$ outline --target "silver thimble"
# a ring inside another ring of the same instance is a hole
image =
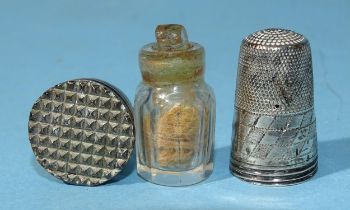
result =
[[[233,145],[231,155],[230,169],[233,174],[243,180],[259,184],[274,185],[286,185],[295,184],[307,180],[315,174],[317,169],[317,146],[316,125],[314,111],[313,82],[311,51],[308,40],[303,36],[293,31],[282,29],[266,29],[254,33],[245,38],[241,43],[237,82],[235,108],[235,121],[233,129]]]

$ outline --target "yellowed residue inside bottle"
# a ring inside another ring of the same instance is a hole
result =
[[[146,162],[152,161],[152,158],[159,166],[172,168],[175,167],[182,168],[190,166],[197,150],[204,145],[207,145],[208,137],[208,118],[209,110],[205,108],[205,124],[204,139],[200,139],[200,112],[195,106],[179,104],[162,113],[156,126],[155,127],[155,132],[152,136],[152,131],[150,121],[150,116],[144,116],[143,122],[144,140],[144,146],[146,149]]]
[[[176,105],[164,113],[160,118],[157,132],[156,137],[156,144],[158,148],[158,164],[161,166],[174,166],[180,164],[186,164],[191,162],[196,148],[195,148],[198,143],[196,141],[198,133],[200,122],[198,109],[192,106],[184,105]]]

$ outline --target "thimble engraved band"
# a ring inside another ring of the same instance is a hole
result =
[[[313,106],[313,82],[311,52],[308,40],[301,35],[290,30],[278,29],[266,29],[255,33],[244,39],[241,46],[237,82],[235,113],[236,120],[234,124],[233,148],[232,148],[230,169],[234,175],[244,180],[256,183],[274,185],[294,184],[310,178],[317,171],[317,147],[316,124]]]

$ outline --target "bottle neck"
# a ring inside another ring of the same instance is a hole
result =
[[[203,79],[204,71],[204,66],[197,66],[197,68],[193,68],[194,67],[190,66],[191,68],[185,68],[188,66],[183,66],[181,65],[176,68],[142,68],[141,72],[142,72],[143,81],[147,83],[156,84],[168,84],[183,83],[194,82],[198,80],[202,80]]]
[[[202,74],[187,78],[174,78],[165,80],[161,80],[158,78],[156,78],[144,77],[144,74],[143,77],[143,82],[148,85],[151,86],[160,86],[179,85],[184,85],[192,83],[199,83],[204,81],[204,75]]]

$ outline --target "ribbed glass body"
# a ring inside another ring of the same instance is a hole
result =
[[[198,81],[167,85],[155,86],[145,83],[141,83],[138,89],[135,103],[137,135],[137,152],[138,172],[144,179],[158,184],[175,186],[180,185],[188,185],[196,183],[204,179],[209,176],[213,168],[213,149],[215,110],[215,102],[213,94],[210,87],[202,80]]]

